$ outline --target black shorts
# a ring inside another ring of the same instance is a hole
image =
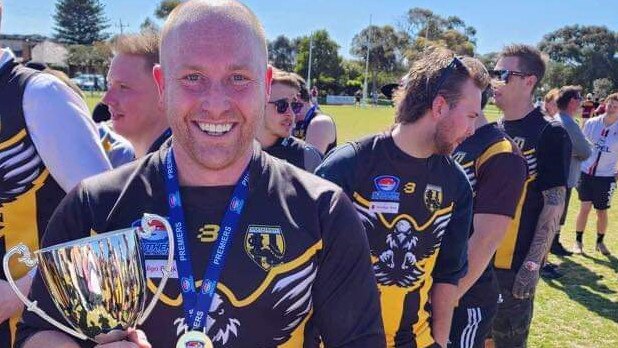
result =
[[[611,198],[616,188],[615,179],[613,176],[609,177],[604,177],[592,176],[582,172],[578,187],[579,199],[583,202],[591,202],[596,210],[607,210],[610,206]]]
[[[491,332],[493,321],[497,312],[498,304],[496,303],[492,305],[483,307],[468,307],[460,306],[455,308],[452,321],[451,330],[449,337],[448,348],[483,348],[485,340]]]
[[[566,217],[568,210],[571,194],[572,188],[567,188],[566,192],[564,209],[560,220],[560,226],[563,226],[565,223]]]

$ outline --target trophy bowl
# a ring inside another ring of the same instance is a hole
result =
[[[154,307],[169,277],[174,258],[173,231],[167,220],[159,216],[151,214],[144,214],[140,227],[123,229],[63,243],[35,251],[33,258],[25,245],[21,244],[14,247],[7,252],[3,260],[4,271],[12,288],[28,310],[34,312],[63,331],[83,340],[89,339],[100,344],[121,340],[126,336],[126,330],[142,324],[147,318]],[[21,254],[19,261],[31,268],[37,266],[52,300],[72,329],[52,318],[20,292],[10,274],[8,265],[11,257],[16,254]],[[160,233],[163,228],[167,234],[169,247],[167,263],[158,288],[147,307],[146,298],[147,291],[143,257],[140,245],[139,238],[149,237],[153,233]]]

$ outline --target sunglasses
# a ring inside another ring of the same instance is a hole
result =
[[[455,71],[460,69],[465,68],[462,62],[458,57],[454,57],[452,61],[444,68],[442,70],[437,83],[431,92],[429,84],[430,80],[431,79],[427,78],[426,83],[426,93],[431,96],[430,101],[433,101],[437,96],[442,86],[451,74]]]
[[[506,83],[508,83],[509,79],[510,76],[514,76],[525,77],[533,75],[531,74],[517,71],[513,71],[504,69],[500,70],[493,70],[489,71],[489,74],[491,78]]]
[[[277,113],[282,114],[286,113],[289,107],[291,107],[292,111],[292,112],[296,114],[300,112],[303,106],[303,103],[296,101],[289,102],[287,99],[278,99],[280,100],[272,101],[267,102],[270,104],[274,104],[276,108]]]

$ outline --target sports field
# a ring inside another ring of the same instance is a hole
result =
[[[559,265],[565,276],[557,280],[549,281],[541,280],[536,296],[536,306],[529,347],[618,347],[618,258],[612,256],[608,258],[594,251],[595,233],[594,223],[589,225],[584,236],[584,243],[586,254],[563,258],[550,257],[551,261]],[[350,106],[322,106],[323,111],[333,116],[337,124],[338,138],[340,143],[372,133],[387,129],[393,118],[393,109],[387,107],[369,108],[357,108]],[[574,241],[574,228],[576,215],[579,208],[579,202],[575,193],[572,198],[566,225],[561,239],[565,246],[570,248]],[[618,255],[618,214],[613,210],[618,209],[618,202],[614,199],[615,208],[610,209],[609,231],[605,241],[610,249]],[[497,118],[498,110],[490,105],[487,110],[488,117],[493,120]],[[87,101],[91,109],[100,98],[96,96],[90,96]]]

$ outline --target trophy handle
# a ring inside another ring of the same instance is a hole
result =
[[[32,268],[36,266],[38,262],[35,258],[33,258],[28,247],[24,244],[20,243],[9,250],[3,258],[3,268],[7,281],[12,289],[28,310],[33,312],[48,322],[64,332],[74,336],[83,340],[88,340],[87,336],[57,321],[45,313],[42,309],[37,306],[37,301],[30,301],[18,288],[10,272],[9,265],[9,261],[14,254],[18,254],[22,255],[18,260],[26,265],[27,267]]]
[[[167,219],[157,215],[145,213],[141,221],[141,228],[137,230],[138,235],[140,238],[149,237],[156,225],[152,223],[155,221],[164,225],[167,233],[169,246],[168,251],[168,255],[166,267],[164,268],[162,277],[159,285],[150,302],[138,320],[137,324],[142,325],[149,316],[161,295],[171,272],[174,261],[174,239],[173,230]]]

